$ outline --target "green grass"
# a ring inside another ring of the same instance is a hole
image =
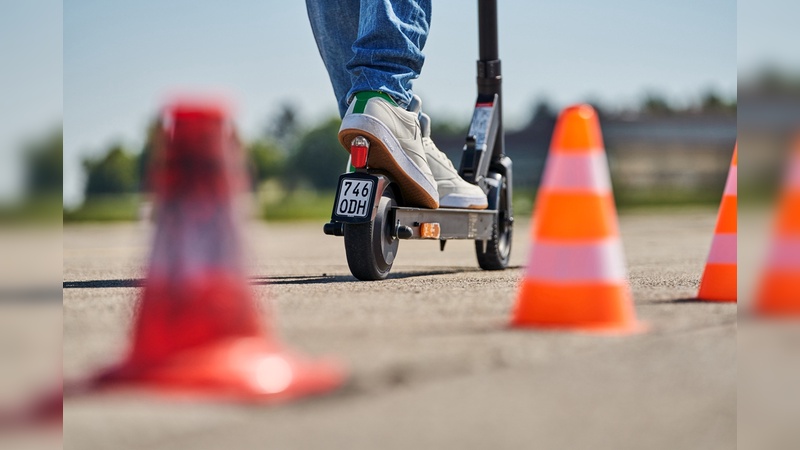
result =
[[[283,222],[292,221],[327,221],[330,217],[335,191],[319,192],[307,189],[299,189],[288,192],[270,184],[258,192],[257,199],[259,204],[258,215],[262,220]],[[638,191],[619,189],[615,192],[618,209],[622,210],[670,207],[713,206],[718,205],[721,199],[722,192],[674,191]],[[90,198],[78,208],[63,211],[63,222],[100,222],[133,221],[138,219],[142,198],[141,194]],[[517,217],[526,217],[531,215],[535,201],[535,190],[515,189],[513,202],[514,212]],[[0,209],[0,221],[4,217]]]
[[[267,198],[259,198],[259,218],[270,221],[301,221],[324,220],[330,217],[334,193],[319,193],[303,190],[279,195],[272,195]],[[63,219],[65,223],[76,222],[111,222],[134,221],[138,219],[142,199],[141,195],[94,197],[86,200],[79,208],[63,210]]]
[[[271,201],[261,201],[261,217],[268,221],[323,221],[330,218],[335,194],[335,192],[294,191]]]
[[[16,203],[0,205],[0,224],[57,223],[61,223],[61,209],[62,199],[60,195],[46,196],[27,199]]]
[[[88,199],[78,208],[63,211],[63,218],[64,222],[108,222],[133,221],[138,219],[142,199],[142,195],[117,195],[113,196],[93,197]]]
[[[680,190],[676,189],[668,190],[648,190],[616,189],[614,193],[617,206],[620,210],[636,209],[656,207],[677,207],[700,206],[708,206],[719,205],[723,195],[722,190],[700,190],[694,189]]]

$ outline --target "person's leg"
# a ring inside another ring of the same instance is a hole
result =
[[[419,77],[425,58],[422,50],[426,42],[430,26],[431,14],[431,0],[363,0],[360,4],[359,22],[357,37],[352,44],[352,58],[348,61],[346,66],[351,78],[351,86],[347,96],[347,102],[358,92],[369,91],[380,91],[389,95],[401,107],[406,108],[412,99],[412,81]]]
[[[437,187],[442,190],[445,203],[441,206],[485,208],[486,200],[480,188],[460,180],[452,165],[430,140],[428,120],[425,116],[428,133],[420,131],[420,100],[412,95],[412,81],[419,76],[424,62],[423,50],[430,26],[431,0],[344,0],[338,1],[306,0],[310,20],[318,47],[329,74],[343,119],[339,134],[340,143],[347,149],[356,136],[367,136],[372,144],[368,163],[372,168],[386,171],[400,187],[406,204],[435,208],[439,206]],[[433,174],[427,158],[435,160],[437,172]]]
[[[308,14],[314,36],[321,56],[330,78],[339,108],[340,117],[343,117],[348,107],[349,95],[352,86],[351,75],[347,68],[348,61],[352,60],[354,55],[353,44],[358,37],[361,0],[306,0]]]
[[[357,136],[366,137],[370,143],[368,166],[386,172],[399,187],[405,205],[435,208],[439,206],[436,182],[427,161],[421,136],[419,118],[421,102],[412,100],[411,83],[419,76],[424,60],[422,52],[429,31],[431,6],[430,0],[361,0],[358,35],[352,46],[353,56],[347,63],[352,85],[347,97],[349,104],[339,131],[339,141],[347,150]]]

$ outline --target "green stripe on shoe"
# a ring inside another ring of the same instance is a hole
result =
[[[377,97],[381,98],[388,102],[394,106],[398,106],[396,102],[387,94],[383,92],[377,91],[363,91],[355,94],[355,99],[354,97],[355,104],[353,109],[353,113],[360,114],[364,113],[365,108],[368,101],[370,99]]]

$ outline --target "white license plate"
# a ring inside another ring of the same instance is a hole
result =
[[[340,216],[359,218],[365,218],[371,215],[370,206],[375,184],[375,180],[361,179],[353,179],[343,178],[339,188],[339,194],[336,201],[335,213]]]

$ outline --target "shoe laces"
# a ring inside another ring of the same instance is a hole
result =
[[[430,137],[424,138],[429,141],[429,145],[432,149],[431,154],[442,164],[455,172],[455,168],[452,162],[443,151],[442,151],[435,145]]]

